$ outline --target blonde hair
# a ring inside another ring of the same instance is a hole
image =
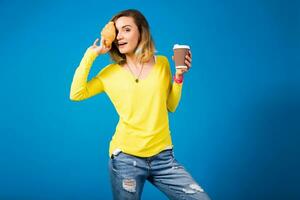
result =
[[[137,58],[138,62],[143,63],[149,61],[154,54],[155,52],[155,47],[154,42],[151,35],[150,30],[149,24],[144,16],[140,11],[133,9],[129,9],[120,12],[114,16],[112,17],[111,21],[116,22],[117,19],[124,16],[127,17],[131,17],[135,20],[134,21],[138,28],[140,35],[139,42],[136,49],[135,50],[135,54]],[[109,52],[111,59],[115,62],[119,64],[123,64],[126,63],[126,59],[125,55],[120,53],[116,44],[113,41],[111,50]]]

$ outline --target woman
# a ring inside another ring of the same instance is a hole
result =
[[[182,89],[183,74],[188,71],[191,65],[191,51],[186,58],[187,69],[177,69],[174,78],[172,76],[168,60],[165,56],[154,56],[155,49],[148,23],[144,16],[138,10],[126,10],[119,13],[112,18],[116,31],[116,37],[110,46],[103,36],[99,46],[97,38],[92,46],[88,48],[80,64],[75,73],[72,84],[70,98],[75,101],[80,101],[100,93],[105,92],[113,103],[119,115],[119,121],[114,135],[110,143],[109,155],[110,159],[109,168],[114,199],[140,199],[145,181],[149,181],[171,199],[210,199],[204,191],[193,179],[189,173],[174,159],[173,148],[170,134],[168,118],[168,111],[174,112],[179,102]],[[86,81],[93,62],[97,56],[102,55],[108,52],[114,62],[104,68],[91,80]]]

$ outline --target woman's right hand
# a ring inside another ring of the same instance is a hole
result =
[[[111,46],[108,46],[108,47],[104,45],[104,40],[105,39],[101,38],[100,46],[98,45],[97,44],[99,40],[99,38],[97,38],[94,42],[92,46],[89,47],[89,49],[95,51],[97,54],[98,55],[104,54],[108,52],[111,48]]]

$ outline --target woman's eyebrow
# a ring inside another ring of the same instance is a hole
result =
[[[122,29],[128,26],[129,27],[133,27],[130,25],[125,25],[120,28]],[[118,27],[117,30],[119,30]]]
[[[121,27],[124,28],[127,26],[131,27],[131,25],[125,25]]]

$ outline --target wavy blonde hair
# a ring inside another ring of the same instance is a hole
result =
[[[140,11],[133,9],[129,9],[120,12],[116,14],[116,15],[112,17],[111,21],[116,22],[117,19],[124,16],[127,17],[132,17],[139,30],[140,36],[138,44],[135,50],[135,54],[137,58],[138,62],[143,63],[149,61],[154,54],[155,52],[155,47],[154,42],[151,35],[150,30],[149,24],[144,16]],[[111,50],[109,52],[111,59],[115,62],[119,64],[123,64],[126,63],[126,59],[125,55],[120,53],[115,42],[114,43],[113,41]]]

